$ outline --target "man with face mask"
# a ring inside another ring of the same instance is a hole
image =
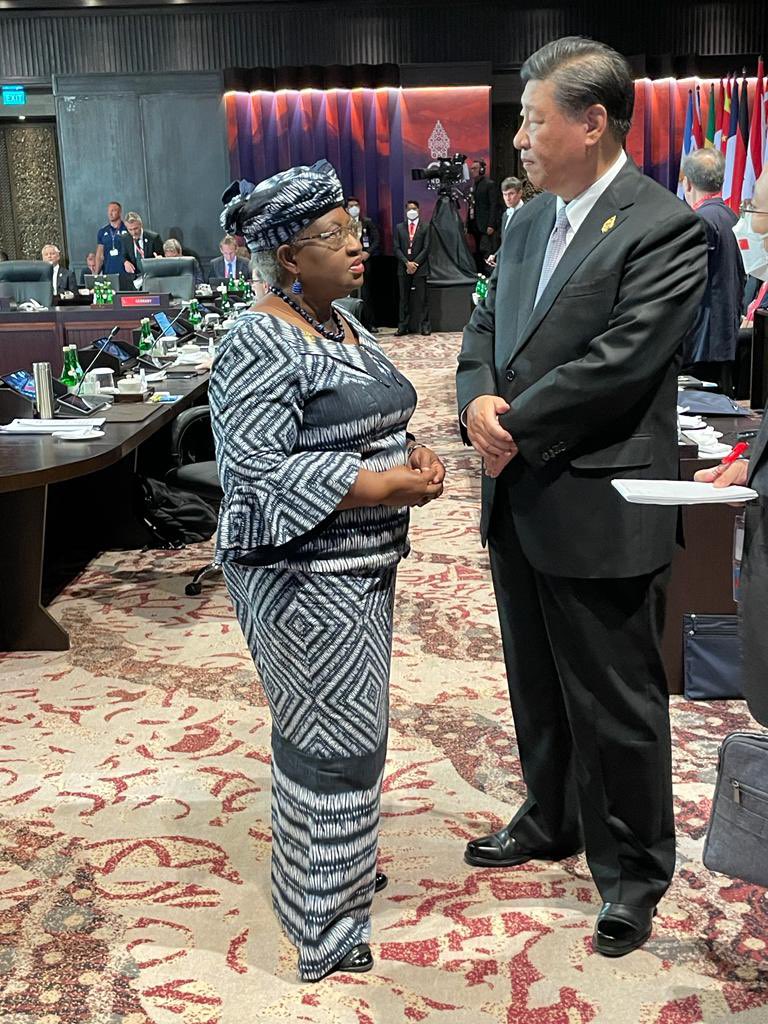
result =
[[[346,208],[349,215],[358,226],[360,240],[364,251],[368,257],[365,266],[365,275],[360,291],[360,297],[364,303],[367,319],[364,325],[370,330],[377,332],[374,322],[374,294],[376,267],[376,262],[373,258],[380,254],[380,235],[378,227],[372,219],[362,215],[360,200],[355,196],[348,196],[346,204]]]
[[[429,229],[420,222],[420,209],[418,201],[413,200],[406,202],[406,220],[396,226],[394,244],[394,253],[398,261],[398,281],[400,294],[398,336],[409,334],[411,321],[418,319],[422,335],[427,335],[431,333],[427,295]]]

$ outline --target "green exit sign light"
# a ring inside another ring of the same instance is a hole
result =
[[[24,87],[19,85],[2,85],[2,104],[5,106],[18,106],[26,104],[26,92]]]

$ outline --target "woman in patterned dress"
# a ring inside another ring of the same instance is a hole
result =
[[[386,751],[395,566],[408,551],[408,507],[425,503],[441,495],[445,468],[431,450],[406,439],[406,427],[416,405],[416,393],[360,324],[332,304],[361,285],[364,257],[332,166],[322,161],[279,174],[242,195],[225,194],[224,227],[245,236],[269,293],[240,318],[220,346],[210,380],[210,405],[223,493],[216,547],[236,613],[260,674],[272,713],[272,896],[282,928],[297,947],[299,976],[313,982],[337,970],[370,971],[370,911],[374,892],[387,883],[376,871],[380,794]]]

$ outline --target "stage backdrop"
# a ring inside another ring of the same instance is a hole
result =
[[[411,168],[423,168],[430,160],[458,152],[489,161],[490,86],[471,87],[346,89],[263,92],[229,92],[225,96],[231,176],[256,183],[281,170],[325,158],[337,169],[346,194],[359,196],[364,214],[377,221],[382,231],[382,248],[391,253],[393,225],[404,219],[404,203],[409,199],[418,199],[425,220],[431,215],[435,198],[423,182],[411,181]]]

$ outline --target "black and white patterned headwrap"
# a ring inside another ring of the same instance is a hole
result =
[[[310,166],[298,166],[274,175],[255,186],[246,181],[233,182],[222,196],[222,202],[226,204],[221,217],[221,224],[225,231],[245,237],[249,249],[253,252],[272,250],[289,241],[309,224],[332,209],[343,206],[343,190],[335,170],[327,160],[323,159]]]

